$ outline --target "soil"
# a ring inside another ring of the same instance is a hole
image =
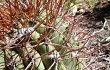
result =
[[[79,18],[79,15],[83,16],[84,19],[81,21],[80,25],[81,29],[82,27],[85,28],[83,27],[87,28],[86,30],[92,34],[96,32],[98,32],[95,37],[91,39],[92,44],[91,45],[91,46],[95,46],[94,49],[99,49],[98,51],[91,54],[91,55],[93,58],[91,58],[88,62],[88,64],[87,64],[89,69],[92,70],[110,70],[110,38],[109,40],[109,41],[106,41],[108,37],[109,39],[110,37],[110,5],[109,1],[105,0],[101,1],[103,0],[98,0],[100,1],[96,3],[94,7],[90,9],[90,7],[85,4],[86,5],[82,4],[81,8],[79,5],[78,8],[80,9],[84,8],[82,9],[86,11],[84,12],[80,12],[79,14],[79,11],[76,15],[77,18]],[[95,58],[94,60],[96,61],[92,61],[93,59],[94,57]],[[103,31],[100,30],[103,29]],[[100,31],[102,32],[99,32]]]

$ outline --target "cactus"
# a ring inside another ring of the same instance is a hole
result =
[[[79,58],[75,57],[72,57],[72,53],[76,52],[77,51],[79,52],[81,48],[82,47],[79,47],[79,41],[74,39],[75,35],[73,35],[74,31],[73,31],[77,24],[77,21],[74,21],[74,15],[73,15],[69,13],[74,13],[72,10],[74,5],[79,4],[74,0],[70,1],[66,0],[5,0],[4,2],[0,3],[0,48],[0,60],[1,58],[0,65],[0,69],[11,70],[68,70],[66,69],[72,70],[72,68],[77,69],[77,70],[81,68],[81,63],[77,60],[75,60]],[[68,62],[70,61],[72,62],[67,64],[66,62]],[[67,6],[68,3],[68,8]]]

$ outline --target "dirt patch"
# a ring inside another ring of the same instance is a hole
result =
[[[87,64],[89,69],[92,70],[109,70],[110,68],[110,47],[109,49],[110,45],[110,17],[109,19],[110,13],[110,5],[109,1],[103,0],[105,1],[98,0],[100,1],[96,3],[94,7],[90,9],[90,7],[83,3],[81,6],[78,6],[79,10],[83,9],[85,11],[83,12],[78,12],[76,15],[77,20],[79,17],[83,17],[83,19],[84,20],[80,21],[80,23],[79,27],[85,29],[87,33],[88,32],[92,37],[92,35],[96,35],[94,37],[90,39],[90,43],[88,49],[92,48],[92,50],[93,48],[95,52],[90,54],[91,58],[89,60]],[[96,60],[94,61],[91,60]]]

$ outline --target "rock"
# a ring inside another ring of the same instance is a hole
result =
[[[100,1],[96,3],[93,9],[93,13],[97,19],[104,21],[104,18],[110,16],[110,1],[106,0],[98,0]]]

